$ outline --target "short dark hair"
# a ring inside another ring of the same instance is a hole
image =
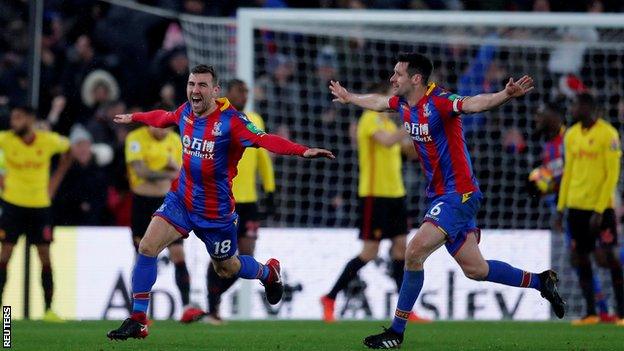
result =
[[[214,86],[219,84],[219,80],[215,69],[214,66],[210,65],[202,64],[200,64],[195,66],[191,69],[191,73],[194,74],[207,74],[205,73],[211,74],[213,81]]]
[[[11,110],[19,110],[25,113],[30,116],[36,117],[37,113],[37,111],[33,108],[31,106],[25,105],[16,105],[12,107]]]
[[[407,70],[410,77],[416,74],[421,74],[426,85],[433,71],[433,65],[430,59],[424,55],[418,53],[412,52],[403,52],[398,55],[398,62],[407,62],[408,64]]]
[[[582,92],[576,96],[576,102],[581,105],[585,105],[589,107],[589,108],[593,110],[596,106],[595,97],[594,99],[593,95],[587,92]]]
[[[565,108],[562,103],[561,101],[553,100],[551,101],[547,101],[542,104],[539,109],[539,111],[548,111],[560,117],[565,114]]]
[[[229,80],[226,84],[226,93],[235,87],[243,85],[245,85],[245,83],[243,80],[236,78]]]

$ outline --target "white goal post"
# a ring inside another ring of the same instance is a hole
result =
[[[237,12],[236,75],[253,86],[254,79],[254,30],[261,28],[274,29],[296,28],[302,32],[310,32],[322,27],[331,30],[331,27],[356,26],[355,32],[345,34],[357,34],[363,30],[360,26],[373,25],[403,25],[415,27],[436,26],[470,27],[479,26],[512,26],[522,28],[537,28],[556,29],[564,27],[583,28],[599,28],[619,30],[620,36],[624,29],[624,14],[552,13],[481,12],[477,11],[468,12],[458,11],[401,11],[367,10],[273,9],[242,8]],[[596,46],[624,47],[624,37],[620,37],[605,43],[592,43]],[[547,38],[534,38],[523,42],[537,42],[542,45],[553,46],[557,43]],[[410,39],[417,42],[421,40],[416,30]],[[251,99],[249,108],[253,108],[253,99]],[[398,38],[387,38],[392,41]],[[455,38],[459,40],[468,38]]]

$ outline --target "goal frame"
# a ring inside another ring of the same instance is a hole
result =
[[[386,24],[393,25],[413,25],[418,26],[437,25],[461,27],[472,26],[499,26],[525,28],[551,27],[556,28],[562,27],[581,28],[624,28],[624,14],[552,13],[516,12],[456,11],[405,11],[383,10],[335,10],[313,9],[265,9],[243,8],[238,10],[236,20],[237,24],[236,45],[237,58],[236,63],[236,73],[239,78],[247,82],[250,86],[254,86],[254,30],[271,21],[278,21],[285,24],[300,25],[306,21],[318,24],[333,24],[337,23],[353,25],[373,24],[380,25]],[[253,91],[251,89],[248,108],[253,109]]]

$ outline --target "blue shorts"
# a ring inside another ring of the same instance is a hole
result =
[[[444,232],[447,237],[447,241],[445,245],[449,253],[454,256],[459,250],[465,242],[468,234],[473,232],[477,235],[477,240],[480,241],[480,231],[476,224],[476,216],[479,209],[482,198],[481,192],[471,192],[466,194],[454,193],[444,194],[430,199],[429,207],[423,221],[431,223]]]
[[[235,212],[226,220],[221,221],[217,220],[210,220],[189,212],[186,208],[181,200],[173,193],[168,193],[162,205],[153,215],[162,218],[175,228],[185,239],[191,231],[204,243],[211,258],[220,261],[225,260],[235,255],[237,251],[237,234],[238,216]]]

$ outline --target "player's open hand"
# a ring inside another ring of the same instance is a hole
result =
[[[304,152],[303,157],[308,158],[322,158],[335,159],[335,157],[331,151],[324,149],[314,148],[310,148]]]
[[[533,79],[529,76],[525,75],[515,82],[511,77],[506,85],[505,90],[508,95],[513,98],[519,97],[524,95],[530,91],[534,88],[534,84]]]
[[[350,93],[343,87],[342,87],[338,81],[333,81],[333,79],[330,83],[329,88],[331,92],[334,96],[333,102],[339,102],[344,104],[348,104],[349,102],[349,97]]]
[[[131,123],[132,121],[132,114],[119,114],[114,116],[113,120],[115,123],[126,124]]]

